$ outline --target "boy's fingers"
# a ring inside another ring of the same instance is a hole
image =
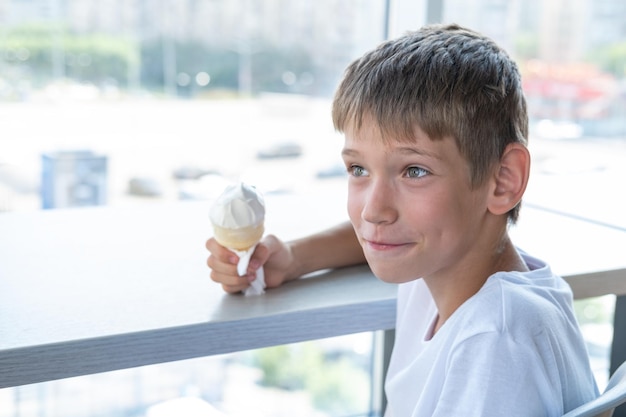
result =
[[[222,262],[236,265],[239,259],[237,255],[228,249],[218,243],[214,238],[209,238],[205,244],[206,248],[211,254],[214,257],[218,259]]]
[[[241,292],[247,288],[247,286],[243,287],[239,286],[231,286],[223,284],[222,283],[222,287],[224,291],[231,294],[235,294]]]
[[[243,276],[238,276],[237,265],[239,261],[239,257],[233,252],[219,244],[213,237],[206,241],[205,245],[210,254],[206,261],[207,265],[211,270],[210,276],[213,281],[221,285],[225,292],[230,293],[237,293],[242,291],[249,287],[250,283],[256,279],[256,271],[266,262],[269,257],[269,249],[263,245],[258,245],[248,265],[247,275]]]
[[[212,271],[215,271],[220,273],[225,274],[237,275],[237,270],[236,263],[231,263],[228,259],[225,261],[221,259],[217,256],[212,253],[207,259],[207,264]]]
[[[255,251],[250,259],[247,269],[248,273],[252,273],[258,270],[267,260],[269,256],[269,250],[264,244],[260,244],[256,247]]]
[[[231,293],[241,291],[249,286],[249,280],[247,276],[241,276],[229,274],[225,274],[214,271],[211,271],[210,278],[215,282],[222,285],[222,286],[226,291]]]

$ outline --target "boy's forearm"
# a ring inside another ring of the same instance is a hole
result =
[[[289,242],[294,256],[296,260],[295,265],[295,271],[291,274],[293,278],[323,269],[336,268],[365,263],[366,261],[361,247],[357,239],[351,224],[346,222],[326,230],[307,237]]]

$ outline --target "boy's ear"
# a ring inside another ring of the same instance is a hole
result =
[[[494,174],[493,188],[489,197],[488,208],[491,213],[498,215],[507,213],[520,202],[525,191],[528,183],[530,168],[530,155],[527,148],[523,145],[518,143],[512,143],[506,147]]]

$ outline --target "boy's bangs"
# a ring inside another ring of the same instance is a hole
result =
[[[357,133],[362,127],[365,120],[371,120],[370,126],[374,126],[378,129],[383,143],[399,142],[404,143],[411,143],[415,141],[417,128],[421,129],[432,140],[438,140],[451,134],[440,128],[442,121],[436,118],[433,120],[434,113],[425,116],[419,109],[412,108],[408,109],[391,103],[377,103],[369,105],[356,105],[352,101],[352,105],[344,106],[342,111],[335,112],[335,128],[342,133],[349,129]]]

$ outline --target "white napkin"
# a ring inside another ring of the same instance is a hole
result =
[[[256,275],[256,279],[252,281],[250,286],[244,292],[245,295],[256,295],[263,294],[266,286],[265,282],[263,266],[257,270]],[[239,261],[237,265],[237,269],[239,276],[243,276],[247,274],[247,270],[250,259],[257,245],[255,245],[248,250],[244,251],[233,250],[239,257]]]

